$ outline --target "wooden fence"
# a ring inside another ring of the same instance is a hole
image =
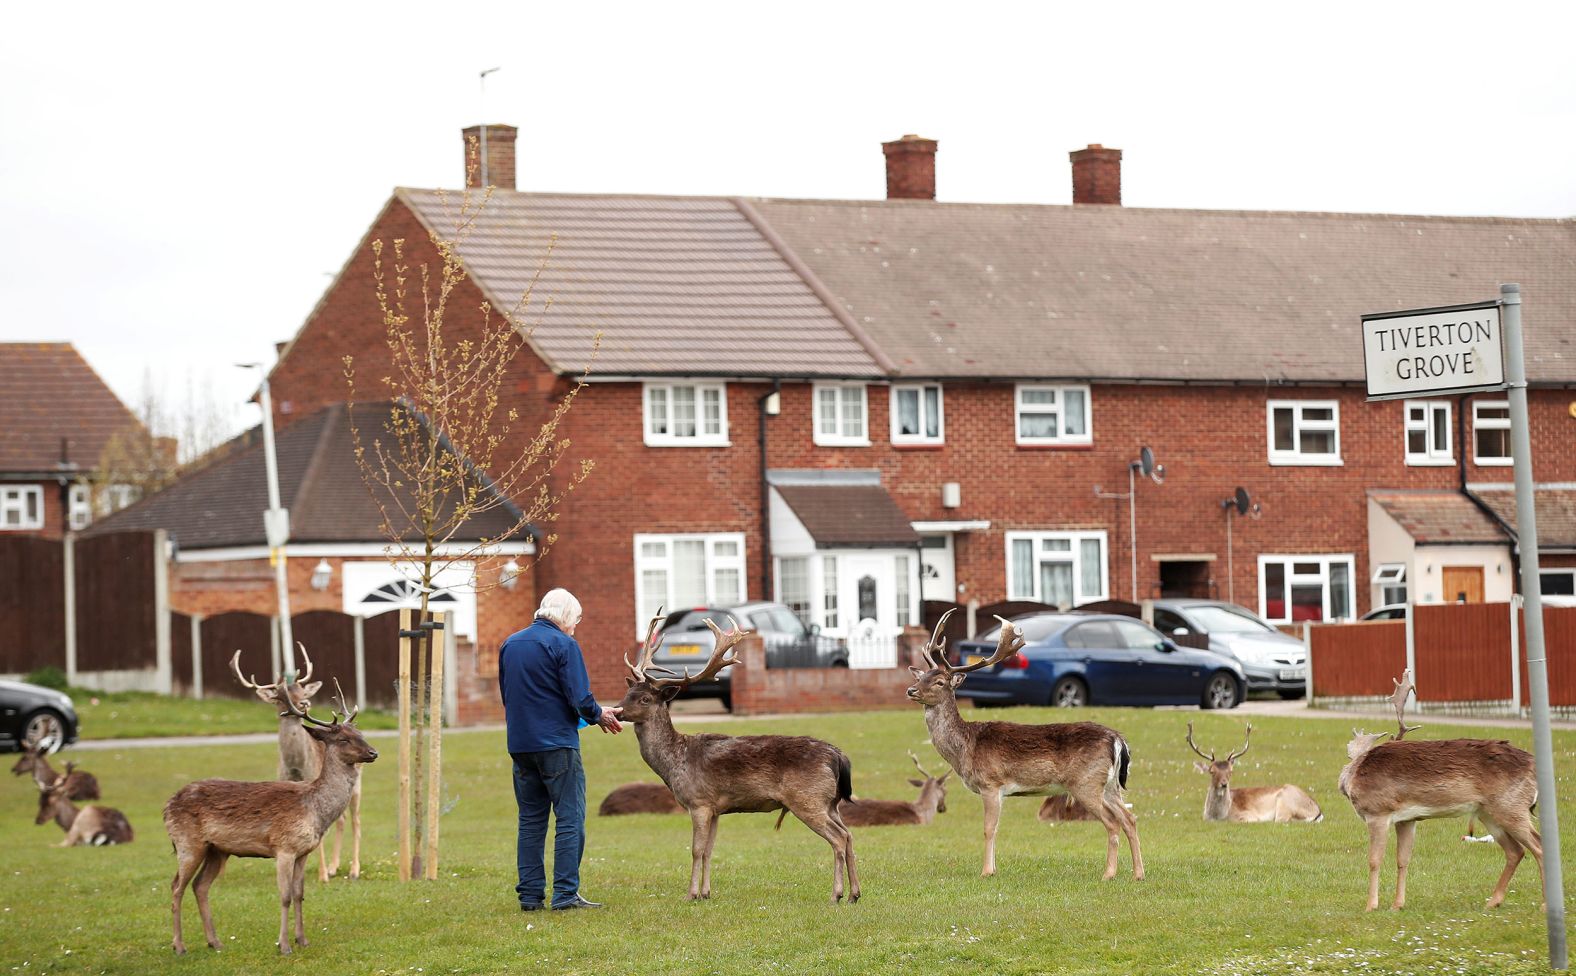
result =
[[[26,536],[0,536],[0,612],[0,674],[25,674],[34,669],[49,666],[66,669],[66,628],[63,548],[58,541]]]
[[[1412,606],[1406,620],[1312,625],[1307,630],[1310,664],[1310,702],[1333,705],[1378,701],[1393,691],[1392,680],[1408,667],[1412,667],[1420,709],[1473,714],[1523,714],[1529,703],[1524,646],[1525,614],[1517,602],[1514,612],[1510,603]],[[1544,607],[1544,619],[1551,705],[1565,713],[1576,713],[1576,608]]]

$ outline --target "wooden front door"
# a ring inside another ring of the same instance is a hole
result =
[[[1447,566],[1442,568],[1443,590],[1442,597],[1447,602],[1483,603],[1484,598],[1484,571],[1482,567],[1455,567]]]

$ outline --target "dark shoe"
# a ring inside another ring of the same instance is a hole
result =
[[[519,909],[523,912],[532,912],[546,909],[545,903],[540,902],[534,903],[522,903]]]
[[[552,910],[557,911],[577,909],[592,909],[604,907],[601,903],[596,903],[585,899],[577,893],[572,900],[559,904],[553,904]]]

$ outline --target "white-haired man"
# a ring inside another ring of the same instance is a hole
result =
[[[545,886],[544,849],[549,808],[555,817],[554,880],[551,907],[555,910],[601,907],[579,894],[579,867],[584,847],[585,779],[579,751],[580,720],[614,734],[621,730],[618,707],[601,708],[591,694],[586,666],[579,646],[572,635],[583,614],[579,600],[560,587],[545,594],[531,626],[510,636],[501,647],[498,675],[507,724],[507,748],[513,760],[513,779],[518,808],[517,893],[524,912],[544,908]]]

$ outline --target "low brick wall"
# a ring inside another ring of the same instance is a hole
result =
[[[739,646],[739,662],[730,669],[733,713],[739,715],[803,712],[826,712],[915,707],[906,697],[906,690],[915,680],[907,668],[910,663],[920,664],[920,652],[927,635],[919,629],[910,629],[899,638],[898,668],[855,670],[842,668],[794,669],[772,669],[765,667],[763,642],[757,637],[748,639]]]
[[[498,686],[496,659],[498,649],[463,641],[456,646],[456,665],[458,673],[452,677],[455,683],[456,724],[462,726],[502,723],[505,717]]]

